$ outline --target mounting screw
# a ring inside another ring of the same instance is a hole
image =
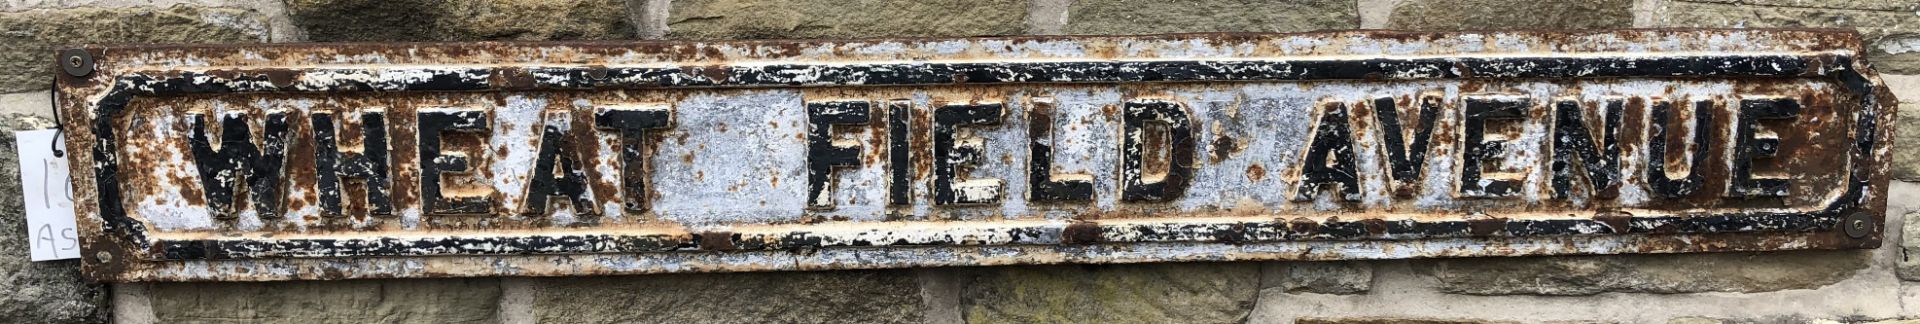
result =
[[[67,49],[61,51],[59,57],[60,64],[62,68],[68,75],[76,77],[83,77],[93,73],[93,60],[90,54],[82,49]]]
[[[1874,226],[1867,213],[1858,212],[1847,215],[1842,221],[1842,227],[1846,235],[1852,238],[1859,239],[1867,237],[1872,234]]]
[[[113,258],[111,253],[104,251],[100,251],[95,253],[95,257],[98,262],[103,263],[111,263]]]

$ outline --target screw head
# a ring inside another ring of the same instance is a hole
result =
[[[104,251],[100,251],[95,253],[95,258],[101,263],[111,263],[113,258],[111,253]]]
[[[1859,212],[1847,215],[1842,221],[1841,226],[1846,235],[1852,238],[1859,239],[1869,237],[1874,231],[1874,225],[1868,214]]]
[[[67,49],[61,51],[59,55],[59,61],[64,72],[71,76],[78,77],[83,77],[93,73],[93,60],[88,52],[82,49]]]

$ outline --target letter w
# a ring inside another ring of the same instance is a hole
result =
[[[237,216],[235,210],[235,193],[243,188],[241,183],[247,183],[250,200],[262,219],[275,219],[279,217],[284,196],[280,194],[282,173],[286,158],[287,135],[289,127],[286,112],[282,110],[269,111],[265,125],[265,150],[253,143],[251,129],[244,112],[227,112],[221,115],[220,145],[216,149],[208,139],[207,117],[200,113],[191,113],[187,115],[190,128],[190,144],[209,210],[216,219],[231,219]]]

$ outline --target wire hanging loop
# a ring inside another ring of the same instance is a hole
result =
[[[58,81],[50,82],[49,96],[52,113],[55,124],[54,140],[51,141],[50,148],[54,157],[65,157],[65,152],[60,147],[62,143],[61,137],[64,126],[64,122],[61,117],[61,111],[58,102],[58,89],[57,87]]]

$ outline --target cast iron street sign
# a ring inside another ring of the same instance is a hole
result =
[[[261,280],[513,275],[537,276],[1067,263],[1296,259],[1305,260],[1862,248],[1881,244],[1893,101],[1863,61],[1859,37],[1849,32],[1802,30],[1633,30],[1604,32],[1209,34],[1121,37],[1047,37],[814,41],[90,46],[60,52],[59,102],[70,149],[88,273],[100,280]]]

